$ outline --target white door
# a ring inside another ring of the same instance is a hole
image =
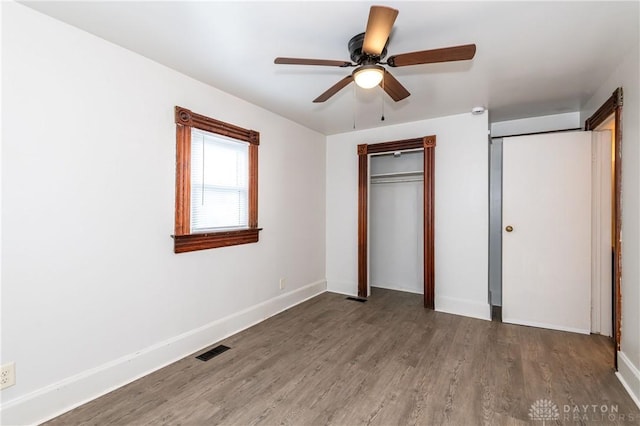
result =
[[[592,195],[593,208],[592,213],[592,289],[591,332],[608,336],[612,336],[612,262],[613,258],[612,235],[614,234],[612,218],[613,203],[612,196],[612,136],[610,130],[592,132],[592,150],[593,154],[592,177],[593,186]]]
[[[591,283],[591,132],[564,132],[548,134],[505,138],[503,142],[503,223],[502,237],[503,251],[502,265],[503,299],[502,313],[504,322],[583,333],[590,333]]]

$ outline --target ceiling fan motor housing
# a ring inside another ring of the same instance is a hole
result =
[[[365,33],[361,33],[353,37],[352,37],[348,43],[348,48],[350,55],[351,60],[358,65],[375,64],[377,63],[386,56],[387,52],[388,39],[380,55],[378,56],[365,54],[362,50],[363,43],[364,41]]]

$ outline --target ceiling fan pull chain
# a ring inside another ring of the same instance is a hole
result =
[[[354,84],[353,87],[353,97],[352,108],[353,126],[354,131],[356,128],[356,86],[358,86]]]
[[[384,102],[385,84],[385,76],[383,75],[382,83],[382,87],[383,91],[381,94],[382,112],[381,117],[381,121],[383,121],[385,120],[384,111]]]

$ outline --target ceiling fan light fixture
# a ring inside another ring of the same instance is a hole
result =
[[[356,83],[360,87],[366,89],[372,88],[376,86],[382,81],[384,73],[384,67],[377,65],[365,65],[358,68],[353,72],[353,76]]]

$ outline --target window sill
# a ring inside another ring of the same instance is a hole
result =
[[[252,228],[247,229],[210,233],[179,235],[173,235],[174,241],[174,253],[180,253],[201,250],[245,244],[254,243],[258,242],[259,238],[259,232],[263,228]]]

